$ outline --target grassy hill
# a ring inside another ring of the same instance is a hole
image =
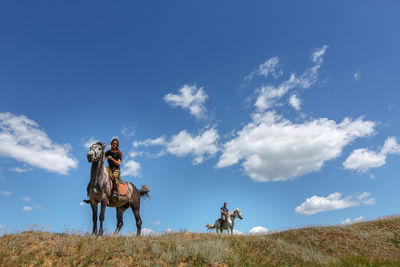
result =
[[[99,237],[88,235],[51,233],[36,231],[29,231],[16,234],[0,236],[0,266],[400,266],[400,217],[393,217],[345,226],[317,227],[312,227],[290,230],[262,236],[226,236],[219,237],[214,234],[186,233],[175,233],[156,236],[128,237],[124,236],[114,237],[109,236]]]

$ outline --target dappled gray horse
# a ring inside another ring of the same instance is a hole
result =
[[[130,207],[134,213],[137,229],[137,236],[140,236],[142,221],[140,215],[140,201],[141,197],[148,197],[149,189],[146,185],[142,185],[142,189],[138,190],[132,183],[126,181],[127,189],[126,197],[122,197],[117,201],[111,201],[112,188],[110,182],[110,175],[105,166],[105,156],[104,149],[107,146],[99,141],[91,146],[87,156],[88,161],[92,164],[90,176],[90,180],[87,189],[89,200],[84,201],[90,204],[93,212],[93,234],[97,234],[97,224],[98,204],[101,203],[101,209],[99,218],[100,224],[99,235],[103,235],[103,224],[105,211],[107,206],[114,207],[116,208],[117,226],[114,235],[118,234],[123,225],[123,213]]]
[[[222,235],[223,230],[228,230],[228,234],[230,229],[231,234],[233,234],[234,222],[235,218],[238,217],[241,219],[243,219],[242,213],[240,209],[238,207],[228,214],[227,219],[225,223],[221,223],[224,222],[220,218],[215,221],[214,225],[210,225],[208,224],[205,226],[209,229],[208,230],[216,228],[216,232],[218,235],[218,229]]]

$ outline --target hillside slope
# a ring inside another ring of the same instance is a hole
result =
[[[177,233],[155,236],[129,237],[125,236],[115,237],[97,237],[89,235],[69,234],[58,234],[36,231],[23,232],[19,234],[4,235],[0,237],[0,266],[153,266],[400,266],[400,217],[394,217],[344,226],[320,227],[310,227],[285,231],[278,233],[260,236],[226,236],[219,237],[214,234]]]

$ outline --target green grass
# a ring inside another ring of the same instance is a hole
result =
[[[113,237],[109,236],[99,237],[81,234],[59,234],[37,231],[28,231],[18,234],[4,235],[0,237],[0,266],[400,266],[400,218],[394,217],[345,226],[312,227],[290,230],[272,234],[259,236],[246,235],[242,236],[217,236],[213,234],[187,233],[183,232],[155,236],[129,237],[125,236]]]

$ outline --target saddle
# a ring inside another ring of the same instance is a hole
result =
[[[126,196],[127,194],[127,187],[126,182],[125,182],[121,180],[121,182],[119,184],[119,195],[122,196]],[[110,180],[110,185],[112,189],[113,187],[113,183],[111,178]]]
[[[126,196],[127,194],[127,187],[125,182],[120,179],[119,188],[119,195],[122,196]],[[110,179],[110,185],[112,189],[113,187],[113,174],[110,168],[107,167],[107,170],[109,174],[110,178],[109,181]]]
[[[219,218],[219,222],[221,226],[226,226],[227,225],[227,221],[225,221],[221,218]]]

